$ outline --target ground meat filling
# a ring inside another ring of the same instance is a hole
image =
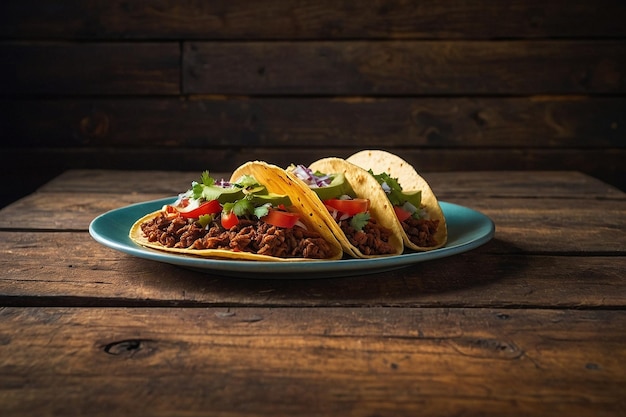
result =
[[[309,231],[297,226],[290,228],[282,228],[270,225],[261,221],[240,220],[239,224],[228,230],[223,228],[218,222],[212,222],[207,227],[203,227],[193,219],[186,219],[179,215],[169,216],[162,213],[157,217],[140,225],[143,233],[150,242],[157,242],[168,248],[209,249],[222,249],[259,254],[283,258],[296,258],[324,259],[332,256],[332,246],[317,233]]]
[[[436,245],[435,235],[439,224],[439,220],[416,219],[411,217],[402,222],[402,226],[410,241],[416,245],[422,247],[431,247]]]
[[[377,223],[374,219],[370,219],[367,224],[363,227],[362,231],[358,231],[350,225],[350,220],[343,220],[338,223],[340,227],[352,245],[359,249],[359,251],[365,255],[378,255],[391,254],[395,253],[397,249],[389,242],[392,232]]]

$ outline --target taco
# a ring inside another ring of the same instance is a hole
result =
[[[302,194],[313,200],[319,216],[323,217],[326,224],[340,242],[346,254],[356,258],[369,258],[401,254],[404,250],[398,223],[394,219],[394,213],[378,183],[368,172],[339,158],[331,158],[319,159],[308,167],[301,165],[292,165],[285,170],[302,189]]]
[[[325,259],[340,259],[343,255],[342,247],[316,211],[312,210],[307,199],[298,194],[298,188],[290,187],[283,177],[285,172],[281,168],[257,161],[244,164],[234,172],[230,181],[217,181],[205,170],[199,182],[194,181],[191,188],[182,194],[171,204],[165,205],[161,210],[148,214],[135,222],[131,228],[129,236],[136,243],[146,247],[180,254],[241,260],[278,261],[288,262]]]
[[[346,160],[365,169],[375,178],[384,191],[396,214],[396,219],[400,227],[405,247],[418,251],[426,251],[442,247],[447,242],[447,227],[445,217],[437,199],[430,186],[417,172],[413,166],[395,154],[380,150],[366,150],[355,153]]]

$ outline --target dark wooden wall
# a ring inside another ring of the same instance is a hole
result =
[[[346,156],[360,148],[385,148],[402,155],[422,171],[529,169],[578,169],[626,189],[626,128],[626,2],[622,0],[455,0],[425,1],[269,0],[159,1],[137,0],[3,0],[0,4],[0,105],[2,197],[8,200],[67,168],[155,169],[228,171],[248,159],[264,159],[284,166],[292,162],[307,163],[326,155]]]

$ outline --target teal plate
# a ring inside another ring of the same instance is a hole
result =
[[[89,232],[95,240],[105,246],[136,257],[167,263],[194,270],[222,275],[249,278],[276,278],[287,279],[322,278],[371,274],[402,268],[421,262],[447,257],[466,252],[487,243],[495,234],[495,225],[491,219],[478,211],[452,203],[440,202],[448,226],[448,241],[444,247],[426,252],[407,252],[401,255],[366,259],[346,259],[327,261],[277,262],[242,261],[204,258],[168,253],[143,247],[130,240],[128,233],[135,221],[146,214],[160,209],[163,205],[173,202],[175,198],[167,198],[130,205],[107,212],[95,218],[89,226]]]

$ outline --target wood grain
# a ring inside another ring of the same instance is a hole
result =
[[[618,308],[626,303],[626,285],[622,277],[626,263],[623,250],[597,255],[597,243],[562,256],[557,253],[569,243],[543,242],[543,254],[519,253],[520,248],[531,246],[518,240],[508,239],[505,231],[484,247],[459,256],[414,265],[405,269],[379,274],[331,279],[296,279],[292,276],[251,276],[247,278],[229,277],[216,272],[201,273],[174,266],[124,255],[97,243],[85,233],[0,232],[0,266],[5,273],[0,280],[0,290],[3,305],[24,306],[220,306],[323,307],[365,305],[372,307],[435,307],[445,305],[470,308],[481,307],[526,308]]]
[[[231,416],[236,415],[371,415],[479,415],[486,416],[575,414],[579,416],[617,415],[626,408],[622,395],[626,360],[624,328],[626,315],[618,311],[533,310],[521,312],[492,309],[369,309],[355,308],[301,309],[231,308],[190,309],[40,308],[26,309],[2,308],[1,313],[0,399],[5,415],[81,415],[88,410],[90,415],[170,415],[174,414]]]
[[[185,42],[181,53],[178,43],[27,43],[19,42],[0,44],[0,52],[12,65],[2,69],[3,84],[0,94],[176,94],[303,95],[442,95],[487,94],[501,95],[522,94],[623,93],[625,89],[623,72],[626,67],[626,49],[621,41],[600,41],[426,41],[266,42]]]
[[[62,95],[81,94],[176,94],[180,92],[179,44],[173,42],[167,43],[132,44],[128,43],[107,43],[89,44],[83,43],[11,42],[0,44],[0,54],[7,65],[0,66],[0,76],[3,81],[0,85],[0,94],[58,94]],[[29,117],[26,113],[21,117]]]
[[[389,0],[356,5],[348,0],[307,0],[287,5],[282,0],[267,0],[259,3],[242,0],[214,0],[209,6],[202,2],[187,2],[183,5],[176,1],[161,1],[157,4],[151,1],[137,0],[130,2],[115,0],[100,2],[92,0],[70,0],[51,8],[45,0],[24,0],[19,1],[3,1],[0,5],[0,37],[75,39],[198,39],[283,39],[428,38],[453,38],[490,39],[494,38],[613,37],[626,35],[623,20],[626,10],[621,0],[553,0],[548,2],[537,0],[514,0],[505,2],[487,0],[474,1],[470,3],[451,0],[428,1],[417,3]]]
[[[183,92],[188,94],[357,95],[438,95],[483,94],[496,95],[529,94],[624,93],[626,86],[624,74],[626,67],[626,46],[622,41],[411,41],[281,42],[185,42],[183,46]]]
[[[202,148],[146,148],[124,149],[109,148],[23,149],[4,149],[0,156],[0,171],[5,188],[1,192],[5,192],[13,187],[21,188],[22,175],[32,174],[31,166],[37,166],[41,184],[68,169],[156,170],[160,169],[201,172],[206,169],[217,172],[231,172],[240,165],[251,160],[263,160],[284,167],[292,163],[309,164],[318,159],[329,156],[347,157],[362,148],[341,146],[334,148],[314,148],[310,149],[250,148],[229,147],[224,149]],[[384,149],[400,154],[421,172],[491,171],[494,178],[498,176],[498,171],[519,170],[527,171],[576,170],[596,177],[626,190],[626,178],[622,175],[626,158],[626,149],[617,148],[601,149],[541,149],[533,148],[511,149],[442,149],[400,147]]]
[[[3,2],[0,6],[0,51],[8,64],[0,68],[3,115],[0,126],[5,135],[0,172],[4,182],[0,196],[3,205],[30,192],[47,177],[69,168],[131,168],[155,169],[167,166],[173,161],[153,155],[154,146],[182,151],[174,169],[191,169],[215,160],[218,170],[230,170],[256,151],[267,154],[306,144],[317,157],[337,146],[416,148],[420,151],[443,150],[426,159],[425,170],[512,169],[578,169],[626,189],[623,176],[624,74],[626,55],[622,38],[624,5],[614,0],[540,3],[514,1],[505,5],[480,2],[468,5],[447,1],[420,6],[390,0],[356,9],[347,2],[302,3],[287,12],[281,1],[264,2],[263,6],[218,1],[207,8],[194,1],[182,7],[174,2],[77,2],[49,7],[36,0]],[[26,172],[27,160],[42,167],[42,175]],[[216,154],[203,152],[215,146],[224,147]],[[603,150],[588,155],[583,151],[589,148]],[[281,153],[279,163],[287,160],[288,153]],[[50,154],[50,148],[69,152]],[[265,24],[271,13],[273,25]],[[555,148],[566,152],[542,151]]]
[[[21,138],[4,145],[8,147],[34,147],[63,148],[78,146],[91,148],[114,147],[121,149],[140,147],[189,148],[212,147],[299,148],[304,143],[311,148],[355,143],[364,148],[394,147],[463,148],[513,148],[517,147],[558,148],[624,148],[626,144],[623,139],[626,134],[626,99],[618,97],[574,96],[534,96],[530,97],[380,98],[357,97],[343,98],[248,98],[199,96],[186,99],[175,98],[45,99],[24,99],[16,102],[0,101],[0,106],[6,107],[5,118],[0,119],[0,129],[9,137]]]

